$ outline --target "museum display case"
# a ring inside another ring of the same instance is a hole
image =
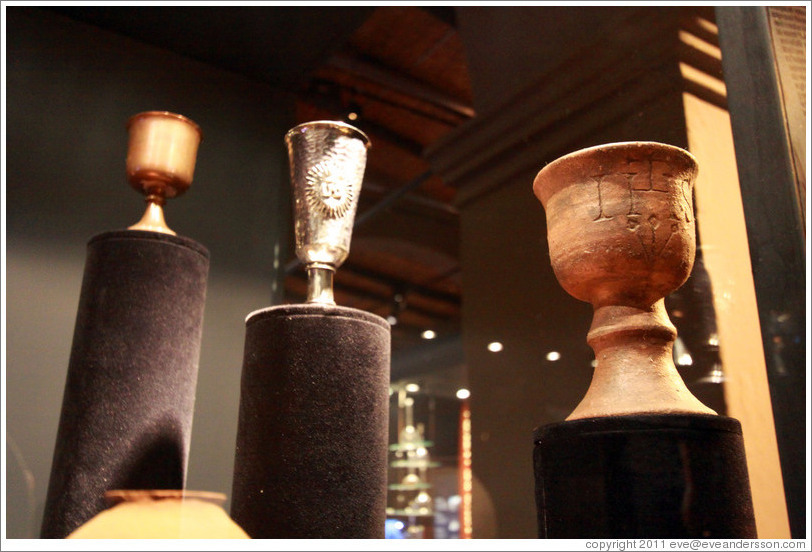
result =
[[[390,389],[390,409],[388,491],[386,514],[389,530],[386,538],[424,539],[429,538],[445,539],[461,537],[463,483],[461,477],[464,450],[459,444],[463,433],[461,418],[464,401],[432,382],[413,379],[392,381]]]
[[[209,514],[253,538],[436,538],[510,539],[615,537],[808,538],[808,291],[806,161],[806,7],[794,6],[640,6],[358,6],[112,7],[4,6],[7,122],[5,139],[6,439],[6,538],[64,537],[110,509],[105,492],[212,492]],[[616,223],[626,241],[587,232]],[[616,144],[637,144],[637,150],[608,155]],[[584,170],[575,178],[562,167],[568,164]],[[643,203],[662,192],[661,206]]]

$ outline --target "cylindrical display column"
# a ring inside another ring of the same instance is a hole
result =
[[[115,489],[181,489],[184,485],[194,405],[209,260],[209,253],[203,246],[187,238],[157,232],[124,230],[103,233],[89,240],[85,269],[41,533],[43,538],[63,538],[106,507],[104,492]]]
[[[390,349],[391,334],[389,324],[377,315],[351,308],[313,303],[272,307],[252,313],[246,321],[246,337],[232,497],[231,517],[253,538],[384,538],[388,428]]]
[[[536,430],[534,458],[539,537],[547,538],[756,538],[756,532],[740,422],[730,417],[698,414],[638,415],[588,418],[545,425]]]

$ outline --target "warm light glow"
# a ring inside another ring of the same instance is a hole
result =
[[[358,119],[358,114],[355,112],[350,112],[347,117],[350,121],[354,121]]]
[[[457,398],[462,400],[466,399],[470,397],[470,392],[468,389],[462,388],[456,392],[456,396]]]
[[[497,341],[493,341],[495,342],[492,342],[487,345],[487,349],[492,352],[499,352],[503,350],[503,344]]]
[[[559,352],[555,351],[551,351],[547,353],[546,357],[548,361],[556,361],[560,359],[561,358],[561,354]]]
[[[410,393],[415,393],[419,391],[420,390],[420,386],[418,384],[414,383],[409,383],[405,385],[405,390]]]
[[[460,421],[460,443],[459,473],[460,505],[459,509],[460,515],[460,539],[472,539],[472,496],[473,482],[472,463],[471,414],[467,403],[463,403],[461,408]]]
[[[410,473],[403,477],[401,484],[406,485],[415,485],[420,483],[420,479],[418,475],[414,473]]]
[[[682,353],[677,360],[677,364],[681,366],[689,366],[693,364],[693,361],[691,355],[687,353]]]
[[[390,314],[387,318],[387,322],[391,325],[393,326],[397,324],[398,322],[397,318],[395,316],[391,315]]]
[[[421,337],[428,340],[433,339],[436,337],[436,333],[432,330],[426,330],[422,332]]]

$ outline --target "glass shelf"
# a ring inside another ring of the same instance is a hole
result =
[[[435,444],[431,441],[417,441],[410,443],[395,443],[389,445],[389,451],[408,451],[415,450],[419,448],[428,448]]]
[[[390,516],[395,516],[402,517],[406,516],[411,517],[432,517],[434,514],[433,510],[426,509],[420,510],[412,510],[402,509],[386,508],[386,514]]]
[[[390,463],[391,468],[429,468],[442,466],[440,462],[434,462],[422,459],[404,459],[400,460],[395,460]]]
[[[431,488],[433,484],[422,482],[421,483],[407,484],[399,484],[397,483],[393,484],[389,484],[388,487],[391,490],[402,491],[406,491],[423,490]]]

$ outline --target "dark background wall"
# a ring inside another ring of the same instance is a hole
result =
[[[179,233],[203,243],[212,252],[187,487],[230,493],[244,336],[244,317],[251,311],[271,304],[277,280],[277,265],[286,263],[289,219],[287,163],[282,138],[294,122],[291,99],[274,88],[37,8],[7,8],[7,122],[6,211],[7,217],[5,382],[8,462],[6,466],[8,538],[37,536],[51,464],[85,258],[85,243],[95,234],[128,226],[138,220],[144,209],[143,198],[127,185],[124,174],[127,139],[125,124],[130,115],[149,110],[167,110],[185,115],[200,125],[204,133],[192,186],[185,196],[170,201],[165,209],[168,225]]]

